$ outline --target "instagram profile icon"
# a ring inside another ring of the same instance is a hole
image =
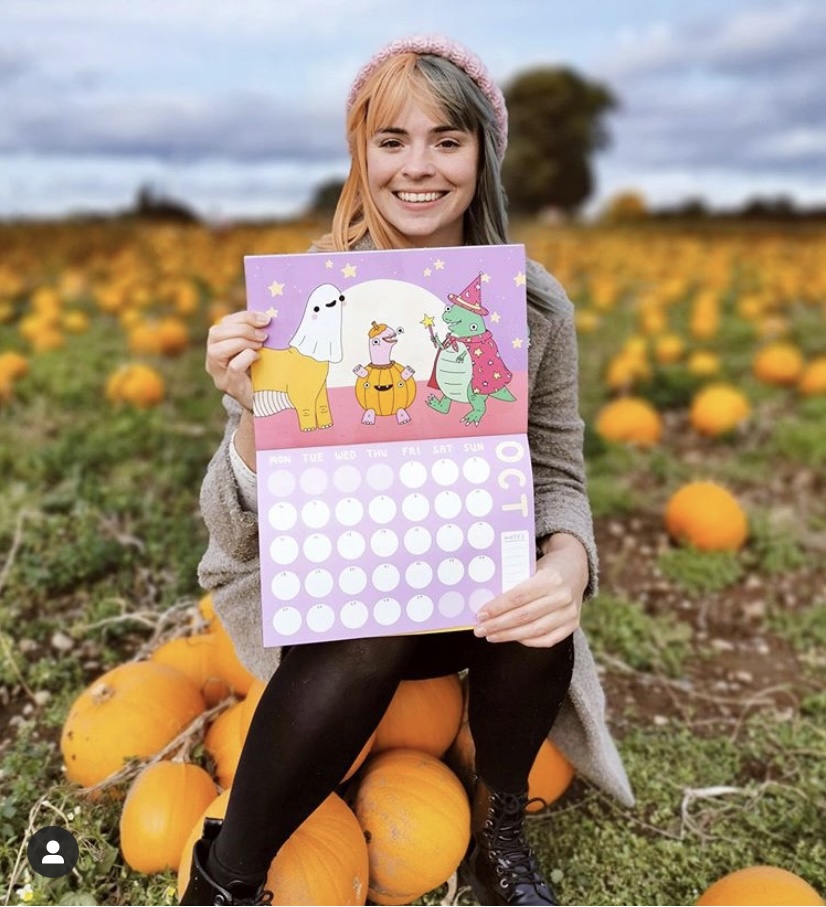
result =
[[[70,873],[77,863],[79,852],[77,841],[69,830],[56,826],[47,826],[35,832],[29,840],[27,847],[27,857],[32,870],[36,873],[51,878],[57,878]]]

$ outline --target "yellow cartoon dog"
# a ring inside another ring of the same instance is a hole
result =
[[[330,362],[339,362],[342,358],[342,310],[346,299],[339,289],[328,283],[315,289],[308,299],[301,322],[286,349],[263,348],[260,352],[261,358],[253,365],[251,374],[254,388],[253,411],[255,416],[267,416],[292,408],[296,410],[301,431],[329,428],[333,423],[330,411],[326,384]]]

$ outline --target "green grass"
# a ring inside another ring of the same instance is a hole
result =
[[[737,554],[732,552],[706,552],[686,547],[679,547],[662,552],[657,559],[659,570],[665,577],[687,592],[697,594],[719,591],[737,582],[744,575],[744,568],[741,560]]]
[[[750,531],[746,559],[770,576],[779,575],[798,569],[806,565],[809,559],[806,549],[798,537],[798,516],[790,513],[782,523],[772,517],[771,513],[753,508],[750,514]]]
[[[559,868],[564,874],[557,891],[565,904],[694,904],[704,889],[729,871],[758,863],[790,868],[822,891],[826,885],[826,845],[822,833],[822,793],[826,779],[826,745],[818,722],[826,717],[821,709],[817,718],[797,720],[787,727],[766,714],[745,722],[738,739],[706,738],[686,728],[640,729],[626,736],[620,747],[638,803],[628,812],[592,791],[568,807],[561,800],[533,830],[533,838],[547,866]]]
[[[636,670],[660,673],[670,677],[680,676],[689,653],[692,631],[689,625],[670,615],[652,616],[638,603],[604,594],[583,608],[583,626],[598,659],[602,653],[617,658]]]
[[[826,649],[826,595],[807,606],[793,610],[777,606],[770,609],[767,619],[767,627],[789,642],[798,652],[815,654]],[[822,658],[817,658],[821,671],[823,667]]]
[[[789,459],[803,466],[813,469],[823,469],[826,465],[826,421],[801,421],[797,418],[783,418],[775,427],[772,442],[775,451],[778,456]]]

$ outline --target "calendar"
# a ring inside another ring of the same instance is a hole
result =
[[[252,370],[264,643],[265,647],[334,639],[455,630],[474,626],[476,612],[489,600],[529,577],[535,568],[533,485],[527,436],[528,394],[528,336],[524,245],[510,245],[247,256],[245,263],[248,308],[269,313],[268,337]]]

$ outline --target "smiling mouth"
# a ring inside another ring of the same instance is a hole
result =
[[[400,200],[406,203],[427,203],[435,201],[445,196],[447,193],[443,191],[417,192],[399,191],[394,193]]]

